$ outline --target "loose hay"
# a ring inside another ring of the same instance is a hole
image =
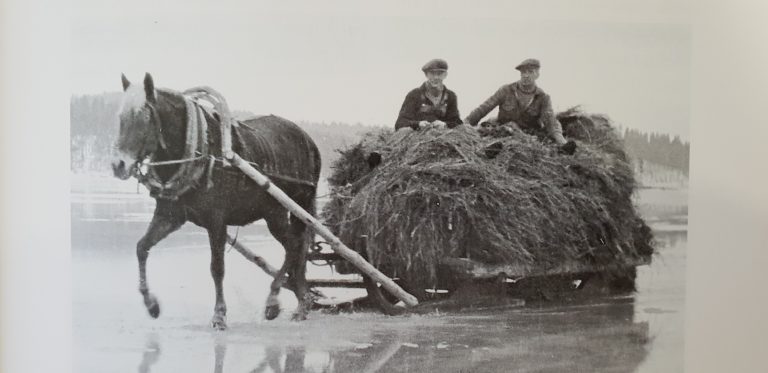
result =
[[[478,131],[462,126],[449,130],[441,129],[386,131],[368,134],[362,142],[340,152],[329,181],[332,187],[332,198],[322,211],[325,222],[348,245],[364,252],[372,263],[389,274],[399,276],[412,285],[424,288],[435,286],[438,261],[444,257],[466,257],[486,263],[508,263],[532,265],[544,269],[569,261],[580,261],[597,269],[616,271],[623,263],[653,254],[650,231],[636,212],[631,200],[635,185],[632,169],[620,140],[606,118],[570,111],[562,114],[566,137],[577,140],[579,147],[574,156],[561,155],[556,148],[516,129],[497,127]],[[372,149],[383,155],[383,163],[371,171],[365,159]],[[501,151],[490,158],[485,150],[490,147]]]

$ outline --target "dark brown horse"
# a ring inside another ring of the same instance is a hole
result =
[[[188,221],[207,229],[211,248],[211,272],[215,286],[215,304],[212,326],[218,329],[226,329],[226,306],[223,294],[224,256],[228,225],[242,226],[264,218],[270,232],[285,248],[285,260],[273,282],[266,305],[265,317],[271,321],[281,312],[277,295],[287,276],[300,304],[292,317],[297,320],[305,319],[311,302],[305,281],[306,255],[312,237],[309,228],[238,170],[222,163],[220,115],[198,109],[198,103],[175,91],[155,88],[151,75],[147,73],[142,86],[133,85],[123,76],[125,99],[120,114],[120,130],[117,148],[122,158],[112,163],[116,178],[126,179],[135,175],[149,187],[156,202],[154,215],[147,231],[137,244],[139,271],[139,290],[150,315],[156,319],[160,311],[157,299],[150,291],[146,278],[146,263],[149,251],[154,245]],[[232,150],[267,174],[273,176],[272,181],[303,208],[314,215],[316,190],[321,164],[318,149],[310,137],[293,122],[274,116],[266,116],[236,123],[232,129]],[[148,160],[153,163],[180,160],[180,163],[169,162],[153,165],[148,173],[140,163]],[[191,132],[201,144],[190,155]],[[207,127],[189,128],[190,123],[207,123]],[[199,115],[199,121],[189,121],[193,115]]]

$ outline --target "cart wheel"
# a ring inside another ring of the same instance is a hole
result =
[[[401,307],[396,305],[400,300],[393,296],[385,289],[383,289],[381,285],[371,279],[367,276],[363,276],[366,289],[369,299],[385,314],[393,316],[405,313],[406,309],[405,307]],[[414,294],[409,287],[399,280],[395,280],[396,283],[408,292],[419,298],[419,294]]]

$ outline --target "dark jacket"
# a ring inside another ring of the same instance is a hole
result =
[[[419,122],[424,120],[431,122],[437,120],[445,122],[448,127],[452,128],[462,123],[458,110],[457,103],[457,95],[446,87],[444,87],[439,105],[434,105],[432,101],[426,97],[426,82],[420,86],[410,91],[407,95],[403,103],[395,124],[395,129],[406,127],[412,127],[415,131],[419,129]]]
[[[544,132],[553,139],[562,138],[562,127],[555,117],[550,98],[541,88],[537,87],[532,102],[527,106],[519,98],[518,87],[519,81],[500,87],[493,95],[467,116],[467,120],[473,126],[497,106],[499,106],[498,123],[502,124],[512,121],[518,124],[525,132]]]

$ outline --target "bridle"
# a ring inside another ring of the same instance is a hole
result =
[[[157,146],[149,152],[140,151],[138,156],[129,171],[130,175],[136,177],[138,181],[148,187],[154,196],[174,200],[196,184],[198,179],[203,176],[205,165],[195,165],[198,161],[208,158],[207,166],[209,175],[213,168],[214,156],[208,154],[207,146],[203,146],[199,150],[196,143],[194,148],[187,147],[184,153],[193,153],[184,155],[179,159],[160,161],[152,161],[159,149],[167,152],[168,148],[164,138],[162,124],[158,111],[154,104],[146,101],[145,106],[150,114],[150,124],[153,130],[151,135],[157,142]],[[185,97],[188,115],[197,115],[195,120],[188,120],[187,126],[196,125],[196,131],[207,131],[207,124],[198,104]],[[156,168],[170,165],[182,165],[165,181],[156,173]],[[207,137],[203,139],[207,144]]]

